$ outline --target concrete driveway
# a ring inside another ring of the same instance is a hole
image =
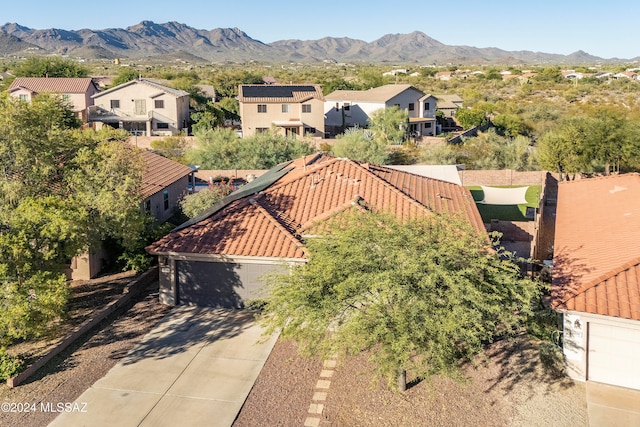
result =
[[[640,426],[640,390],[634,390],[590,381],[586,381],[586,388],[589,423],[590,427],[606,427],[610,426],[623,427],[635,427]]]
[[[120,426],[231,426],[243,404],[277,339],[276,335],[261,338],[263,330],[256,324],[250,311],[227,310],[192,307],[176,307],[120,362],[75,401],[76,405],[72,405],[52,422],[49,426]]]

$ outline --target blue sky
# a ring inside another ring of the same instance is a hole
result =
[[[265,42],[287,39],[316,39],[326,36],[340,37],[344,36],[368,41],[372,41],[386,34],[420,31],[445,44],[481,47],[495,47],[509,51],[528,50],[549,53],[569,54],[579,50],[604,58],[631,58],[640,56],[640,45],[637,41],[637,20],[640,15],[640,1],[619,2],[613,6],[591,0],[538,0],[530,2],[461,0],[451,1],[347,1],[277,1],[237,0],[220,2],[206,1],[128,0],[112,0],[101,3],[71,0],[56,2],[49,0],[19,0],[7,2],[0,10],[0,24],[15,22],[34,29],[58,28],[71,30],[86,29],[124,28],[148,20],[160,23],[175,21],[200,29],[238,27],[253,38]]]

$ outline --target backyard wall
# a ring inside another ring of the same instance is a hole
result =
[[[544,188],[546,176],[548,172],[544,171],[526,171],[524,172],[507,169],[505,170],[460,170],[459,173],[463,186],[478,186],[482,185],[491,186],[530,185],[540,185]]]

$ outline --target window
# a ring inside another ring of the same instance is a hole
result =
[[[154,104],[155,109],[163,109],[164,107],[164,100],[156,100],[155,99]]]
[[[63,94],[62,97],[62,101],[66,103],[70,103],[71,101],[71,96],[68,94]]]
[[[316,133],[316,128],[309,127],[305,127],[304,132],[305,135],[315,135]]]
[[[19,100],[21,101],[28,102],[29,100],[29,98],[27,94],[20,94],[19,96]]]
[[[110,107],[111,109],[120,108],[120,100],[111,100],[110,103]]]
[[[135,99],[134,102],[134,114],[137,115],[145,115],[147,114],[146,105],[146,99]]]
[[[424,105],[424,109],[426,110],[430,110],[430,104],[429,102],[425,102]]]
[[[410,111],[414,111],[414,103],[409,103],[408,106],[408,110]]]
[[[151,201],[150,199],[146,199],[144,203],[144,209],[146,212],[150,212],[151,210]]]
[[[257,112],[260,113],[266,113],[267,111],[267,105],[265,104],[258,104],[257,107]]]
[[[162,122],[158,122],[157,125],[157,129],[169,129],[169,123]]]
[[[282,104],[282,113],[289,113],[290,111],[290,105],[288,104]]]
[[[169,208],[169,194],[168,190],[164,190],[163,194],[164,210],[168,210]]]
[[[345,111],[349,111],[350,109],[350,103],[344,103],[344,109]]]
[[[302,107],[302,113],[311,113],[311,105],[309,104],[303,104]]]
[[[427,122],[427,124],[426,122],[424,126],[426,130],[426,128],[430,128],[432,127],[432,123],[431,122]]]
[[[256,128],[256,133],[268,132],[268,128],[260,127],[258,128]]]

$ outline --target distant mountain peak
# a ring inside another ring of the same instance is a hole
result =
[[[36,30],[14,23],[7,23],[0,27],[0,34],[11,35],[11,48],[0,42],[0,53],[12,53],[37,47],[47,53],[62,53],[80,56],[135,58],[156,56],[162,58],[182,52],[189,52],[193,60],[200,58],[207,61],[258,61],[275,63],[284,61],[307,62],[325,61],[383,63],[387,62],[402,63],[493,63],[500,64],[586,62],[603,60],[580,50],[568,56],[526,51],[510,52],[495,48],[477,48],[469,46],[448,46],[420,31],[414,31],[407,34],[387,34],[371,42],[345,37],[326,37],[316,40],[282,40],[267,44],[252,38],[239,28],[217,28],[209,30],[196,29],[185,24],[174,21],[160,24],[150,20],[144,20],[137,24],[126,28],[112,28],[104,30],[84,30],[73,31],[56,29]]]

